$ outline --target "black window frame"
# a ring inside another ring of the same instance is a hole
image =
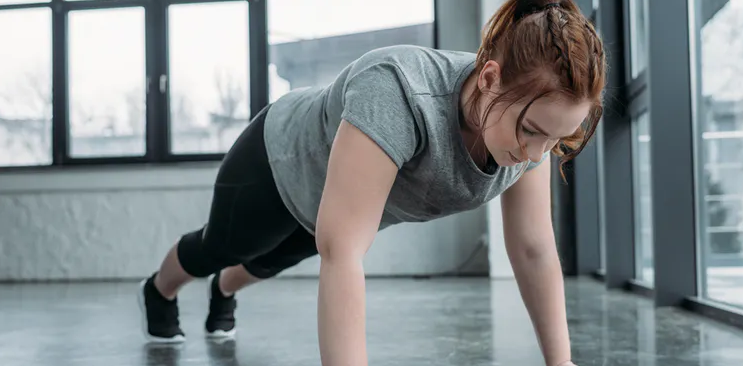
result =
[[[7,10],[39,8],[50,8],[52,12],[52,139],[52,164],[12,166],[0,166],[0,171],[31,170],[45,170],[63,167],[139,164],[144,165],[165,165],[183,162],[219,162],[226,153],[173,153],[171,147],[169,112],[168,27],[167,8],[172,5],[206,3],[243,2],[249,3],[248,18],[249,66],[250,111],[251,119],[269,103],[269,56],[267,0],[90,0],[76,1],[53,0],[37,3],[0,5],[0,12]],[[142,6],[145,10],[145,43],[147,90],[147,114],[145,132],[145,154],[141,156],[74,157],[70,155],[68,75],[68,15],[71,11],[120,8]],[[433,28],[433,47],[438,49],[438,20],[434,14]],[[159,81],[162,74],[166,77],[165,89],[161,91]],[[431,0],[436,14],[437,1]]]

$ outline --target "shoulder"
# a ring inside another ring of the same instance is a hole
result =
[[[420,60],[424,58],[426,54],[434,54],[441,51],[426,47],[413,45],[394,45],[392,46],[382,47],[371,50],[361,55],[354,63],[357,65],[372,65],[381,63],[386,64],[404,66],[415,60]]]
[[[470,65],[474,64],[476,55],[466,52],[442,50],[413,45],[397,45],[375,49],[364,54],[352,63],[349,68],[349,78],[362,73],[377,73],[380,81],[385,79],[385,76],[393,77],[407,84],[411,92],[417,94],[449,93],[459,77]]]

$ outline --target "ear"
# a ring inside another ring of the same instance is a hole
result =
[[[478,89],[484,92],[489,91],[497,90],[500,86],[501,74],[501,69],[499,64],[495,60],[491,60],[486,62],[483,67],[478,78]]]

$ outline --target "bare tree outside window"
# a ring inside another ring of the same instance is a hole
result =
[[[75,157],[142,156],[145,152],[146,99],[145,88],[145,13],[142,7],[76,11],[69,13],[69,96],[70,156]]]
[[[215,3],[172,5],[168,10],[169,38],[168,42],[170,79],[170,117],[172,154],[192,153],[219,153],[226,152],[250,120],[248,13],[248,4],[244,2]]]
[[[247,93],[243,88],[243,83],[240,82],[238,78],[225,72],[215,72],[215,85],[219,100],[219,108],[210,113],[210,121],[216,130],[217,145],[221,147],[226,147],[224,133],[229,129],[235,127],[244,126],[248,123],[247,116],[239,117],[239,111],[247,101],[246,97]],[[235,141],[233,139],[230,143]]]
[[[51,13],[48,8],[13,10],[0,12],[0,49],[12,57],[3,57],[0,64],[0,166],[35,165],[46,165],[51,163],[52,158],[51,145],[52,93],[51,70]]]

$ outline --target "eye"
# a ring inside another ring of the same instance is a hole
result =
[[[532,131],[528,129],[524,126],[522,124],[521,128],[523,132],[524,133],[529,136],[533,136],[538,134],[536,133],[538,132]]]

